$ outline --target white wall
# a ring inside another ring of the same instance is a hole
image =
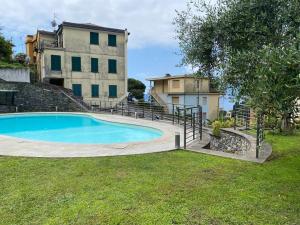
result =
[[[21,82],[30,83],[30,72],[29,68],[10,69],[8,68],[0,68],[0,79],[7,81],[14,82]]]

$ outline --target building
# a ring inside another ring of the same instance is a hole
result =
[[[72,89],[74,94],[78,96],[82,96],[84,101],[94,104],[101,101],[105,101],[118,102],[127,96],[127,43],[129,34],[127,30],[103,27],[89,23],[84,24],[64,22],[58,26],[58,29],[53,32],[38,30],[35,35],[27,35],[26,42],[26,51],[32,64],[36,64],[38,77],[39,81],[46,82],[67,88]]]
[[[150,84],[150,95],[154,98],[157,103],[167,108],[170,113],[171,113],[173,109],[173,105],[187,106],[194,106],[201,105],[203,112],[203,120],[207,119],[212,120],[218,118],[219,108],[219,101],[220,93],[211,89],[209,79],[205,78],[197,79],[192,75],[188,75],[172,76],[168,74],[166,76],[154,78],[149,78]]]

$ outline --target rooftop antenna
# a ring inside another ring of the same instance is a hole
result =
[[[55,13],[55,11],[53,15],[53,20],[51,21],[51,25],[54,31],[55,31],[55,29],[57,25],[56,19],[57,17]]]

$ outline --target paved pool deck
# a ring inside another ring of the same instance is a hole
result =
[[[176,125],[143,119],[138,118],[138,119],[124,116],[107,114],[81,113],[68,113],[54,112],[61,114],[79,114],[91,116],[95,118],[111,122],[130,124],[145,126],[161,130],[164,134],[159,138],[151,141],[143,142],[136,142],[112,144],[79,144],[59,143],[36,141],[11,137],[9,136],[0,135],[0,155],[7,156],[41,157],[65,158],[70,157],[88,157],[109,156],[128,155],[149,153],[175,150],[175,133],[179,132],[183,138],[183,129]],[[27,113],[19,113],[23,115]],[[182,139],[180,143],[184,143]],[[43,114],[50,114],[48,113],[40,113]],[[13,115],[17,115],[15,112]]]

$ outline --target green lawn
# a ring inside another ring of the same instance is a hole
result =
[[[300,133],[290,137],[268,135],[267,139],[273,146],[273,154],[270,160],[262,165],[196,153],[183,151],[132,156],[75,159],[48,159],[0,157],[0,223],[5,225],[14,224],[152,224],[300,224]]]

